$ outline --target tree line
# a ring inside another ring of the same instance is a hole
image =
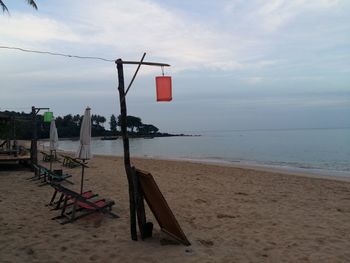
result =
[[[0,139],[31,139],[33,135],[32,118],[32,114],[6,111],[0,111]],[[83,115],[76,114],[76,115],[69,114],[64,116],[59,116],[55,118],[55,123],[57,128],[58,134],[60,138],[76,138],[80,136],[80,127],[83,119]],[[93,137],[98,136],[116,136],[120,135],[121,118],[120,114],[118,117],[112,114],[109,120],[109,129],[105,130],[105,124],[107,120],[104,116],[92,114],[91,119],[92,129],[91,133]],[[159,129],[155,126],[151,124],[144,124],[140,118],[135,116],[127,116],[127,127],[129,135],[134,136],[150,136],[158,134]],[[44,121],[44,116],[39,114],[37,116],[37,134],[38,138],[49,138],[50,123]]]

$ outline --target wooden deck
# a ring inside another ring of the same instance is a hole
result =
[[[30,155],[17,156],[4,154],[0,154],[0,162],[6,162],[23,161],[29,161],[30,159]]]

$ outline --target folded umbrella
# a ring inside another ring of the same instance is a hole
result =
[[[77,153],[76,157],[82,160],[85,165],[85,160],[88,160],[92,158],[91,149],[91,115],[90,110],[92,110],[88,107],[87,107],[84,114],[83,119],[81,126],[80,133],[80,144]],[[84,169],[86,167],[82,164],[82,168],[81,189],[81,194],[83,191]]]

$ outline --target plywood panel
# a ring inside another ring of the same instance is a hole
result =
[[[145,199],[147,203],[159,224],[163,232],[164,232],[185,245],[190,245],[190,243],[186,237],[175,217],[160,190],[153,177],[150,173],[136,169],[136,173],[140,181],[144,194]]]

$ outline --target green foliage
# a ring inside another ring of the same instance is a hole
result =
[[[80,125],[82,117],[79,116],[81,115],[75,115],[74,117],[70,114],[67,115],[62,117],[57,117],[55,120],[56,125],[59,137],[64,138],[79,137],[80,133]]]
[[[14,138],[19,139],[25,139],[27,140],[32,138],[33,123],[31,114],[5,111],[6,112],[0,112],[0,139],[10,139]],[[78,114],[75,115],[69,114],[62,117],[61,116],[55,117],[55,121],[58,132],[59,138],[78,138],[80,135],[80,129],[83,117]],[[95,115],[91,115],[92,129],[92,136],[118,135],[117,126],[121,126],[121,115],[116,118],[114,114],[110,118],[110,131],[106,131],[103,125],[106,121],[105,116]],[[158,133],[159,129],[151,124],[143,124],[141,118],[129,115],[131,116],[127,116],[127,127],[134,136],[141,136],[154,135]],[[36,117],[37,119],[37,134],[38,138],[49,138],[50,123],[45,123],[43,115],[38,114]]]
[[[9,13],[9,11],[7,7],[3,1],[1,0],[0,1],[0,5],[4,13],[6,12]],[[30,5],[35,9],[37,10],[38,8],[34,0],[27,0],[26,2]]]
[[[143,124],[141,120],[141,118],[130,115],[128,116],[127,117],[127,128],[129,128],[131,132],[133,134],[135,127],[138,131],[140,126],[141,127]],[[117,125],[120,126],[121,126],[121,115],[119,115]]]
[[[151,124],[143,124],[143,125],[139,127],[139,133],[143,135],[152,134],[154,134],[158,132],[159,130],[158,128]]]
[[[0,112],[0,138],[3,139],[16,139],[14,138],[21,139],[19,138],[26,139],[31,138],[31,127],[31,118],[29,114],[15,112],[13,111],[3,111],[5,112]]]
[[[112,114],[110,118],[110,123],[109,121],[110,127],[110,129],[112,133],[116,134],[117,130],[117,120],[114,114]]]
[[[105,129],[102,124],[106,122],[106,118],[104,116],[96,115],[92,115],[91,118],[92,130],[91,132],[92,136],[104,136],[105,134]]]
[[[12,112],[4,111],[6,112],[0,112],[0,115],[10,119],[11,121],[3,119],[2,121],[0,117],[0,138],[11,138],[15,137],[16,139],[32,139],[32,118],[31,114],[20,113]],[[71,138],[80,136],[80,128],[82,121],[83,116],[78,115],[80,114],[74,115],[69,114],[62,117],[58,116],[55,120],[56,125],[58,132],[59,138]],[[38,138],[49,138],[50,123],[45,123],[43,115],[38,114],[36,117],[37,119],[37,132]],[[105,117],[98,115],[93,115],[94,121],[92,121],[92,136],[105,136],[105,128],[100,124],[105,122]],[[13,123],[12,118],[16,119],[15,120],[15,129],[13,129]],[[15,136],[13,134],[13,130],[15,130]]]
[[[5,122],[0,122],[0,139],[4,139],[9,138],[10,130],[11,130],[10,125],[9,125]]]

